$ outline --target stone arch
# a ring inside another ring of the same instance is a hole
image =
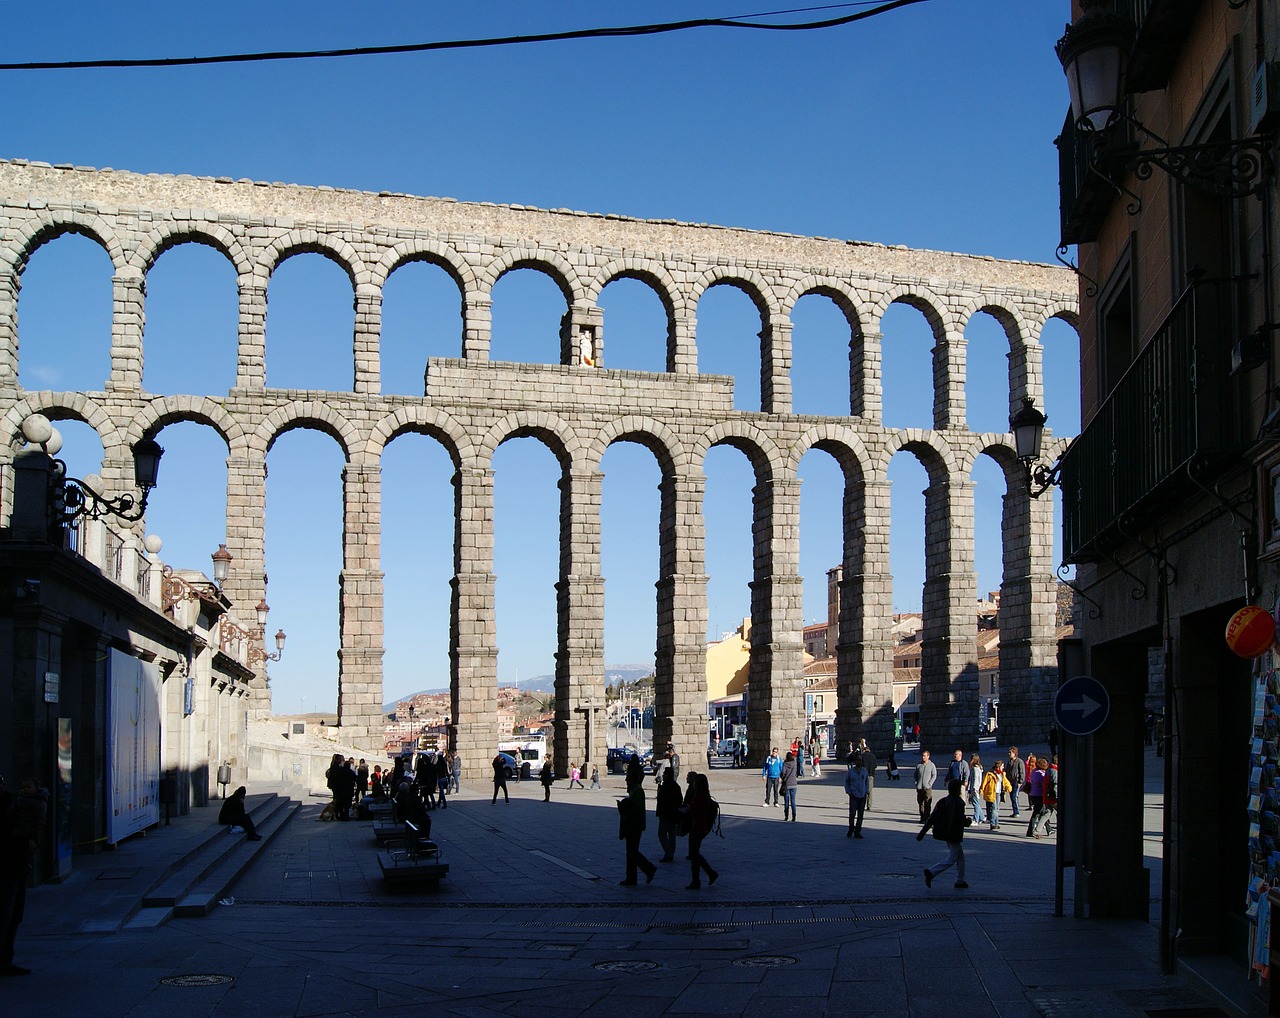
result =
[[[0,440],[12,446],[21,441],[21,424],[32,413],[41,413],[55,423],[60,420],[74,420],[86,424],[96,432],[102,444],[104,455],[110,450],[117,450],[127,445],[124,433],[107,409],[84,393],[56,392],[28,392],[8,410],[3,419],[3,430],[0,434]]]
[[[773,288],[763,276],[753,269],[740,265],[717,265],[704,272],[691,286],[688,299],[690,306],[696,307],[708,289],[718,285],[726,285],[739,289],[750,298],[762,317],[762,326],[766,327],[771,323],[780,320],[781,308]]]
[[[869,317],[868,326],[878,332],[882,332],[882,320],[889,307],[895,303],[902,303],[919,311],[924,315],[937,341],[942,338],[948,326],[955,324],[955,316],[948,308],[948,302],[931,288],[919,283],[897,285],[885,290],[868,310]]]
[[[257,274],[266,282],[285,260],[300,253],[318,253],[339,265],[350,279],[353,289],[371,281],[371,275],[355,248],[345,240],[309,229],[297,229],[277,238],[260,253],[257,264]]]
[[[824,277],[809,273],[797,280],[780,301],[780,311],[789,318],[799,300],[808,295],[824,296],[832,300],[844,315],[854,337],[861,336],[864,331],[863,310],[852,287],[844,281],[831,277]]]
[[[239,421],[227,411],[222,402],[206,397],[178,395],[155,398],[129,423],[128,438],[131,445],[146,435],[152,435],[169,424],[184,421],[190,421],[212,427],[227,444],[229,450],[243,444],[246,435]]]
[[[484,296],[491,299],[493,288],[503,275],[520,268],[534,268],[550,276],[559,288],[569,306],[584,300],[585,291],[575,267],[561,253],[537,247],[516,247],[504,250],[486,266],[479,280],[479,284]]]
[[[446,449],[456,469],[476,458],[476,452],[471,438],[460,422],[444,411],[429,406],[405,406],[376,421],[371,429],[362,454],[364,459],[370,462],[379,461],[388,444],[401,434],[412,433],[426,434],[439,442]]]
[[[208,221],[192,222],[164,222],[157,225],[140,243],[135,262],[140,265],[144,274],[149,273],[161,255],[182,244],[195,243],[210,247],[220,252],[230,261],[238,279],[252,274],[253,262],[241,244],[239,238],[219,222]]]
[[[903,451],[911,453],[921,464],[929,475],[930,484],[961,476],[954,449],[939,433],[920,429],[904,429],[888,435],[880,451],[876,465],[877,474],[887,475],[888,466],[894,455]]]
[[[1057,318],[1065,322],[1079,334],[1081,324],[1079,316],[1078,302],[1058,298],[1048,302],[1033,319],[1032,323],[1033,329],[1032,334],[1038,339],[1040,333],[1046,323],[1051,319]]]
[[[317,430],[332,437],[339,445],[346,461],[350,463],[355,461],[355,453],[368,447],[357,429],[345,418],[328,405],[313,401],[298,401],[281,406],[263,419],[254,430],[251,437],[251,447],[265,455],[279,437],[289,431],[304,428]]]
[[[687,310],[687,300],[682,290],[661,261],[633,255],[628,255],[612,259],[597,268],[594,277],[587,283],[584,297],[592,303],[598,303],[601,294],[608,284],[619,279],[636,279],[654,290],[671,320]]]
[[[532,437],[539,439],[552,451],[563,468],[567,468],[582,452],[579,440],[571,425],[558,415],[549,412],[521,410],[508,414],[491,426],[476,444],[477,450],[487,465],[500,445],[513,438]]]
[[[413,262],[422,261],[439,267],[445,271],[458,286],[463,299],[475,293],[480,285],[472,266],[465,261],[456,249],[431,239],[421,238],[401,242],[384,252],[373,271],[371,282],[379,291],[384,287],[391,274],[404,265]]]
[[[746,455],[753,468],[758,482],[793,475],[787,472],[787,456],[771,439],[744,421],[726,421],[712,427],[697,438],[690,454],[690,463],[702,468],[709,450],[717,445],[726,445],[737,449]]]
[[[610,446],[619,441],[632,441],[643,446],[653,453],[664,476],[673,471],[683,472],[687,466],[688,456],[681,439],[671,428],[659,421],[640,415],[631,415],[611,422],[597,434],[584,453],[584,464],[595,470],[599,470],[602,459]]]
[[[1025,316],[1017,305],[1005,304],[984,296],[973,300],[957,311],[957,329],[962,332],[967,328],[973,316],[979,313],[987,313],[996,320],[1004,332],[1011,351],[1024,346],[1031,334]]]
[[[795,476],[804,457],[810,450],[815,449],[826,452],[833,456],[844,472],[847,481],[855,479],[850,476],[850,467],[855,468],[860,479],[872,480],[869,475],[874,459],[859,434],[851,428],[828,423],[812,426],[789,447],[787,459],[787,472]]]
[[[26,230],[19,233],[4,263],[19,277],[35,251],[49,242],[69,233],[81,235],[95,242],[106,252],[112,263],[114,272],[118,273],[125,270],[128,264],[128,256],[114,226],[101,216],[84,211],[43,211],[25,224]]]

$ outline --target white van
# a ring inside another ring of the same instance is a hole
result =
[[[542,739],[533,739],[525,741],[504,741],[499,744],[499,750],[513,756],[520,764],[522,778],[540,776],[544,766],[549,760],[546,741]]]

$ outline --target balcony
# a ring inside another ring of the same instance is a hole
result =
[[[1124,160],[1138,148],[1132,137],[1132,126],[1126,121],[1121,121],[1100,134],[1078,130],[1069,110],[1062,131],[1055,143],[1059,150],[1061,244],[1065,246],[1096,241],[1099,232],[1120,192],[1108,176],[1123,177]]]
[[[1125,86],[1128,93],[1141,93],[1165,88],[1177,58],[1192,28],[1201,0],[1117,0],[1116,11],[1128,16],[1138,30],[1129,58]]]
[[[1188,475],[1194,464],[1195,476],[1202,483],[1226,466],[1243,433],[1237,410],[1236,380],[1229,375],[1232,340],[1237,332],[1238,282],[1225,281],[1195,285],[1186,290],[1087,426],[1063,456],[1061,477],[1064,514],[1064,556],[1068,562],[1091,561],[1122,540],[1120,525],[1138,529],[1178,504],[1178,494],[1196,487]]]

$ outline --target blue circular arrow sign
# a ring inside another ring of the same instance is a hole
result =
[[[1109,696],[1105,687],[1091,676],[1076,676],[1063,684],[1058,690],[1054,705],[1055,720],[1062,731],[1079,736],[1089,735],[1097,731],[1105,722],[1109,713]]]

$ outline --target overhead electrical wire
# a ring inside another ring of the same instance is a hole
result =
[[[782,23],[753,22],[745,19],[821,10],[847,8],[866,4],[839,4],[738,16],[733,18],[705,18],[663,23],[463,40],[448,40],[420,43],[318,50],[280,51],[184,57],[42,61],[0,64],[0,71],[54,70],[165,67],[400,54],[587,39],[640,37],[708,28],[730,28],[780,32],[819,30],[843,26],[928,0],[889,0],[857,13],[817,21]]]

